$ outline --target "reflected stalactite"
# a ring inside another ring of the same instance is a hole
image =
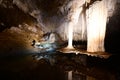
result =
[[[68,80],[73,80],[72,77],[72,71],[69,71],[68,74]]]

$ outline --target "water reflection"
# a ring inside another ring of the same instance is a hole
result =
[[[44,53],[21,55],[2,57],[0,57],[0,78],[1,80],[6,79],[19,80],[119,80],[119,72],[117,68],[116,70],[117,65],[116,67],[111,67],[113,66],[109,63],[110,59],[99,58],[97,57],[93,57],[83,54],[79,54],[77,55],[73,53],[68,54],[64,54],[59,52],[54,52],[52,53]]]
[[[88,56],[84,54],[79,54],[77,55],[73,53],[68,54],[64,54],[59,52],[57,52],[53,54],[42,54],[34,55],[33,58],[37,60],[45,59],[50,64],[53,66],[55,66],[62,71],[65,75],[65,80],[116,80],[116,74],[118,73],[115,73],[112,69],[111,71],[110,65],[106,65],[108,64],[106,60],[107,59],[101,58]]]

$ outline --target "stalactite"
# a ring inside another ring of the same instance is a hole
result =
[[[80,22],[84,20],[83,17],[81,17],[83,9],[83,7],[82,7],[85,2],[85,0],[74,0],[70,1],[59,9],[61,10],[61,13],[65,15],[66,13],[66,16],[61,20],[61,24],[57,30],[59,33],[59,34],[64,34],[62,35],[60,36],[65,40],[69,39],[68,38],[69,22],[71,24],[72,22],[73,28],[73,39],[76,40],[82,40],[82,38],[81,38],[83,31],[82,33],[82,28],[84,28],[80,26],[84,26],[84,23]],[[62,33],[64,32],[65,34]]]
[[[104,41],[106,28],[107,16],[107,9],[106,5],[104,1],[98,1],[93,4],[95,5],[93,5],[89,8],[88,12],[87,16],[88,14],[87,27],[87,51],[90,52],[100,52],[98,51],[103,52],[104,50]]]

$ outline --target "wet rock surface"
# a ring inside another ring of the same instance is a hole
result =
[[[7,29],[1,32],[0,35],[0,43],[1,47],[0,51],[0,55],[6,55],[18,53],[18,54],[21,53],[30,53],[35,52],[35,50],[33,46],[32,45],[32,41],[34,40],[39,41],[42,36],[42,34],[43,34],[41,30],[38,26],[34,25],[22,24],[17,27],[14,27],[14,26],[9,29]]]

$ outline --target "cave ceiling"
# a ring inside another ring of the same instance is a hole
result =
[[[0,15],[1,15],[0,20],[3,23],[7,25],[5,26],[9,26],[9,27],[13,25],[17,25],[23,23],[21,22],[25,22],[30,23],[30,21],[35,21],[35,19],[39,21],[41,21],[38,19],[42,19],[43,24],[44,22],[53,23],[57,25],[59,25],[58,23],[62,18],[62,17],[67,15],[68,13],[67,11],[63,13],[61,11],[60,13],[60,8],[65,6],[66,5],[71,1],[73,0],[51,0],[53,1],[49,0],[33,0],[35,1],[31,0],[0,0],[0,12],[1,10]],[[81,5],[85,4],[85,1],[84,0],[80,1],[83,2],[79,5]],[[90,2],[94,2],[97,0],[93,0]],[[17,17],[17,21],[16,19]],[[26,19],[23,19],[24,18]]]
[[[61,24],[61,23],[65,21],[61,20],[70,13],[66,10],[65,12],[65,5],[69,5],[67,4],[73,1],[71,0],[51,0],[53,1],[49,0],[0,0],[0,9],[1,13],[0,11],[1,18],[0,16],[0,21],[10,27],[10,26],[15,25],[17,25],[23,23],[23,22],[30,23],[34,21],[40,22],[44,24],[41,24],[41,26],[48,26],[47,24],[53,23],[55,28]],[[81,6],[87,3],[87,4],[86,8],[87,6],[88,8],[90,4],[91,5],[97,1],[102,1],[100,0],[81,0],[81,4],[80,4]],[[64,13],[62,9],[62,8],[64,8]],[[90,2],[88,3],[86,2]],[[17,17],[17,21],[16,19]],[[23,19],[24,18],[26,19]]]

